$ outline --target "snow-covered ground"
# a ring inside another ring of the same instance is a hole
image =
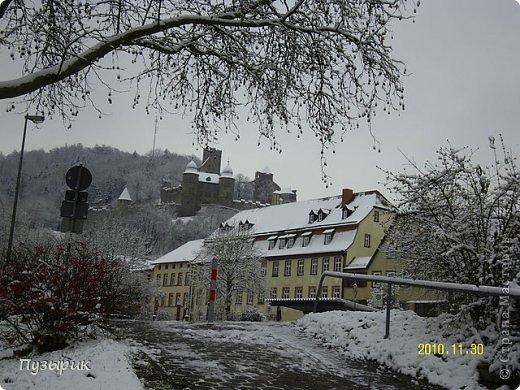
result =
[[[0,360],[0,389],[11,390],[37,389],[42,390],[91,390],[95,389],[106,390],[140,390],[145,389],[130,367],[128,356],[132,349],[125,345],[109,339],[100,339],[81,342],[63,350],[26,358],[31,360],[30,364],[15,358]],[[54,366],[55,370],[42,369],[45,364],[49,365],[50,360],[55,364],[61,364],[63,368],[66,362],[75,362],[75,368],[82,368],[72,370],[68,368],[59,373],[59,366]],[[40,369],[35,375],[31,374],[37,371],[38,365]]]
[[[337,348],[348,357],[368,359],[375,360],[399,372],[418,378],[426,378],[430,383],[443,386],[450,389],[479,389],[477,367],[485,358],[492,346],[484,346],[484,355],[471,355],[470,343],[483,343],[475,330],[458,321],[454,321],[452,316],[444,315],[434,318],[425,318],[417,316],[414,312],[407,311],[391,310],[390,339],[384,339],[385,323],[385,312],[368,313],[362,312],[333,312],[309,314],[297,321],[297,325],[303,328],[306,333],[322,340],[325,345]],[[419,343],[428,343],[443,344],[449,353],[443,356],[425,355],[418,354]],[[463,343],[463,350],[461,354],[458,345]],[[454,354],[451,345],[456,345]]]

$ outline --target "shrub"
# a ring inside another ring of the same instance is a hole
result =
[[[265,320],[265,317],[259,312],[258,312],[256,308],[252,307],[251,308],[247,308],[245,311],[240,314],[239,319],[241,321],[245,321],[260,322]]]

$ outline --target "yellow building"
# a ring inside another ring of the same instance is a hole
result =
[[[190,314],[191,288],[191,278],[192,266],[191,262],[198,256],[203,244],[203,240],[195,240],[189,242],[150,263],[154,266],[151,278],[161,290],[160,296],[156,299],[155,306],[155,311],[159,318],[164,317],[177,320],[184,320],[189,319]]]
[[[355,193],[349,189],[344,189],[341,195],[337,196],[285,204],[243,211],[226,221],[223,225],[248,227],[254,241],[253,246],[264,258],[266,282],[265,293],[261,295],[238,291],[233,303],[233,313],[238,314],[253,306],[270,319],[292,320],[301,317],[303,313],[311,310],[322,271],[341,271],[351,263],[370,259],[376,252],[393,217],[393,207],[387,199],[377,191]],[[342,280],[337,278],[327,278],[323,286],[321,296],[341,306],[341,299],[356,299]],[[205,312],[205,307],[198,307],[196,311]]]

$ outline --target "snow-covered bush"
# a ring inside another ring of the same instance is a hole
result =
[[[3,271],[0,275],[0,307],[2,307],[3,317],[10,325],[17,336],[17,342],[31,343],[39,352],[63,348],[73,338],[82,334],[91,326],[128,306],[136,295],[138,289],[133,286],[126,286],[124,282],[127,273],[122,262],[115,258],[102,256],[88,250],[86,246],[77,243],[69,252],[62,246],[21,247],[13,252],[10,259],[0,258]]]
[[[265,320],[265,319],[264,315],[259,312],[258,311],[255,307],[249,307],[241,313],[238,320],[243,321],[260,322]]]

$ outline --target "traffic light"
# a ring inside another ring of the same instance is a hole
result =
[[[89,204],[87,203],[88,195],[87,191],[81,191],[67,190],[65,194],[65,199],[62,203],[61,208],[61,217],[79,219],[86,219],[87,217]]]

